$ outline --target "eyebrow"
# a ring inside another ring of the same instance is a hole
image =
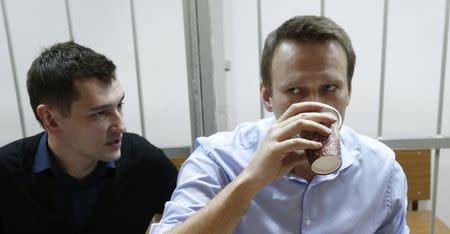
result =
[[[298,79],[294,79],[290,80],[281,85],[282,88],[284,88],[296,86],[301,86],[306,83],[305,82],[304,80],[299,81]],[[338,78],[334,77],[330,77],[326,79],[325,83],[340,83],[344,82]]]
[[[117,104],[106,104],[104,105],[96,106],[92,108],[90,108],[90,111],[93,112],[105,109],[112,106],[114,106]],[[123,94],[119,102],[120,103],[122,103],[124,99],[125,95],[126,94]]]

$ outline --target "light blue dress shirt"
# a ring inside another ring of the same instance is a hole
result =
[[[378,141],[358,134],[344,125],[341,130],[341,153],[343,164],[337,172],[329,175],[316,175],[309,183],[302,178],[290,173],[261,190],[256,196],[235,230],[235,233],[398,233],[410,233],[406,223],[407,184],[404,172],[396,161],[393,151]],[[167,202],[161,222],[151,226],[151,233],[162,233],[181,223],[203,207],[229,183],[238,176],[248,164],[266,135],[271,125],[276,121],[273,117],[254,123],[241,124],[234,132],[221,132],[209,137],[197,138],[197,148],[180,169],[177,187],[172,196],[171,201]]]

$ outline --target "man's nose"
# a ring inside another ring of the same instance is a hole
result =
[[[307,96],[305,97],[303,101],[312,102],[320,102],[322,103],[323,101],[320,95],[316,92],[309,92]]]
[[[112,129],[113,131],[122,133],[126,131],[126,127],[123,119],[123,115],[121,111],[116,110],[114,116],[113,124],[112,125]]]

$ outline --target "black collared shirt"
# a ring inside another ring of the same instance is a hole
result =
[[[75,227],[83,227],[92,215],[97,201],[105,186],[111,186],[113,179],[115,167],[113,162],[107,163],[99,162],[96,168],[89,175],[82,179],[77,179],[66,174],[56,161],[54,155],[47,145],[47,135],[45,132],[40,140],[33,167],[33,171],[37,179],[37,184],[43,192],[47,194],[46,203],[49,209],[56,211],[62,218]]]
[[[0,233],[43,233],[87,234],[144,233],[148,226],[153,214],[163,212],[165,202],[169,200],[176,183],[177,172],[174,166],[161,150],[150,143],[144,138],[132,133],[123,133],[120,159],[114,162],[115,168],[113,169],[104,164],[100,164],[94,172],[81,181],[69,177],[56,168],[47,168],[35,174],[34,167],[37,160],[36,156],[43,133],[13,142],[0,148]]]

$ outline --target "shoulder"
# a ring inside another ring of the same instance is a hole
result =
[[[32,163],[32,159],[37,149],[39,141],[43,133],[38,134],[30,137],[24,138],[17,140],[5,145],[0,148],[0,166],[5,167],[20,167],[22,162],[28,163]]]
[[[383,143],[373,138],[356,133],[356,132],[348,127],[344,126],[341,130],[342,142],[345,148],[350,149],[348,152],[353,155],[355,159],[353,163],[358,168],[364,171],[364,174],[369,176],[368,180],[377,181],[384,181],[380,184],[390,185],[399,183],[402,184],[406,181],[406,177],[400,165],[396,160],[394,151]]]
[[[208,137],[201,137],[196,140],[196,145],[195,150],[184,164],[181,170],[190,168],[193,170],[204,171],[208,170],[212,173],[226,174],[228,178],[233,178],[239,174],[247,165],[259,146],[261,141],[264,139],[269,129],[275,121],[273,117],[255,122],[244,123],[238,126],[235,130],[227,132],[220,132]],[[189,176],[190,172],[185,175]]]
[[[122,140],[122,154],[128,157],[144,157],[144,159],[157,158],[165,157],[165,156],[161,149],[155,146],[151,143],[145,138],[137,134],[133,133],[124,133]],[[131,154],[133,156],[128,156]]]
[[[174,166],[161,149],[155,146],[151,143],[145,138],[134,133],[123,133],[122,143],[121,156],[117,163],[118,167],[122,170],[133,170],[144,171],[145,173],[156,174],[162,174],[160,173],[169,174],[176,174],[176,170]]]
[[[211,148],[232,147],[238,149],[246,149],[256,147],[260,142],[266,135],[268,130],[272,126],[275,121],[275,118],[267,118],[256,122],[246,122],[239,125],[232,131],[223,132],[219,132],[208,137],[203,137],[197,138],[196,143],[196,147],[201,146]]]
[[[383,143],[377,140],[357,133],[348,127],[344,126],[341,130],[342,141],[345,148],[349,149],[349,154],[353,155],[355,159],[352,164],[357,171],[358,178],[361,186],[370,185],[370,189],[375,192],[377,188],[380,194],[384,194],[385,207],[389,213],[392,209],[392,203],[396,201],[401,203],[405,201],[407,188],[406,181],[406,176],[401,167],[395,158],[395,154],[392,149],[391,149]]]
[[[350,148],[355,149],[360,152],[360,155],[365,157],[371,159],[378,161],[388,161],[392,162],[395,161],[395,155],[392,149],[387,146],[383,143],[378,140],[372,138],[358,133],[354,131],[354,130],[347,126],[343,126],[341,130],[342,142],[346,147]]]

